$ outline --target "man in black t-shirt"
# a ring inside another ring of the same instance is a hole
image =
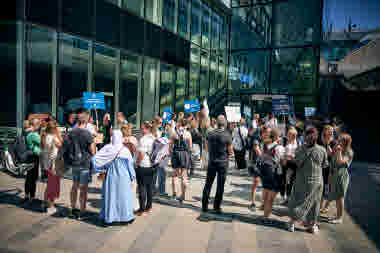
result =
[[[224,116],[220,115],[217,120],[217,126],[218,128],[208,133],[207,139],[208,141],[209,161],[206,181],[205,186],[203,191],[202,202],[202,211],[207,213],[210,192],[215,178],[217,173],[217,187],[215,199],[214,204],[214,210],[217,214],[221,214],[221,210],[220,206],[223,198],[225,179],[226,181],[226,174],[228,166],[228,161],[231,156],[233,151],[232,144],[232,138],[230,133],[225,129],[227,124]]]
[[[78,123],[78,127],[73,129],[69,134],[63,145],[64,151],[64,156],[65,165],[72,170],[73,183],[71,191],[71,208],[69,212],[69,217],[75,218],[75,217],[79,218],[83,217],[86,209],[87,196],[88,188],[88,184],[91,183],[91,158],[95,153],[95,145],[91,133],[86,129],[89,119],[89,115],[84,113],[79,115]],[[80,190],[80,194],[79,198],[80,204],[80,212],[79,216],[73,213],[76,206],[78,189]]]

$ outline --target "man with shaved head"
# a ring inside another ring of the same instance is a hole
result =
[[[210,192],[215,178],[217,174],[217,187],[215,199],[214,204],[214,210],[217,214],[221,214],[221,210],[220,206],[223,198],[224,188],[225,183],[229,157],[231,157],[233,152],[232,145],[232,138],[230,133],[226,130],[227,122],[224,116],[220,115],[217,119],[217,129],[209,132],[207,136],[208,144],[209,155],[209,159],[206,182],[203,192],[202,201],[202,210],[204,213],[208,212],[208,205]]]

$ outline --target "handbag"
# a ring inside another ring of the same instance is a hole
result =
[[[58,177],[63,177],[66,171],[65,165],[64,162],[63,157],[57,157],[55,161],[55,172]]]

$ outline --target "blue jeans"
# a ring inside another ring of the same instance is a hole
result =
[[[158,181],[158,190],[160,194],[162,194],[166,193],[166,172],[165,168],[159,167],[157,167],[157,172]]]

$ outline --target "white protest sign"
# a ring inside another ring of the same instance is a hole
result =
[[[236,106],[225,106],[225,110],[228,122],[239,122],[241,118],[241,116],[240,107]]]

